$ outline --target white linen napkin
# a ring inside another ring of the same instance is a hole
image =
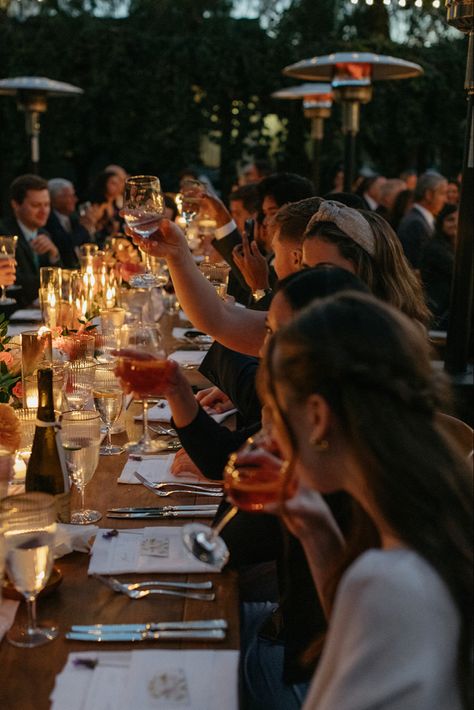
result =
[[[148,409],[148,418],[150,422],[162,422],[171,423],[172,414],[168,402],[164,399]],[[222,413],[215,413],[211,410],[207,409],[206,410],[217,423],[221,423],[226,419],[237,411],[235,408]],[[143,417],[142,414],[138,414],[133,418],[138,421],[142,421]]]
[[[90,551],[94,537],[99,529],[96,525],[79,526],[70,524],[58,524],[55,537],[54,558],[57,559],[73,551],[86,552]]]
[[[0,641],[8,630],[10,629],[14,621],[15,616],[20,602],[15,600],[5,599],[2,600],[1,595],[1,589],[0,591]]]
[[[141,483],[134,477],[134,472],[137,471],[150,481],[154,483],[161,482],[173,482],[177,480],[171,472],[171,467],[175,454],[154,456],[149,459],[144,458],[142,461],[136,461],[130,458],[125,465],[118,479],[118,483],[133,484],[137,484]],[[194,476],[188,480],[180,477],[179,481],[184,480],[187,482],[196,481],[197,477]]]
[[[148,710],[185,708],[189,710],[238,710],[238,672],[239,652],[232,650],[144,650],[125,652],[92,651],[69,654],[65,667],[56,678],[55,686],[50,698],[53,710],[103,710],[110,707],[116,710],[127,710],[132,707]],[[93,668],[77,664],[81,661],[97,661]]]
[[[88,574],[98,574],[111,575],[131,573],[216,573],[221,571],[223,565],[215,566],[202,562],[195,557],[185,546],[182,539],[182,527],[161,525],[149,528],[119,530],[117,536],[110,538],[103,538],[104,528],[96,537],[92,548]]]

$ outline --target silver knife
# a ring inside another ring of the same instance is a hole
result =
[[[133,632],[138,633],[150,631],[189,630],[202,630],[225,629],[229,628],[226,619],[212,619],[208,620],[159,622],[154,622],[138,624],[118,624],[74,625],[71,628],[71,632],[79,632],[99,635],[111,633],[120,633]]]
[[[190,640],[217,641],[225,639],[226,633],[224,629],[204,630],[200,630],[180,630],[158,631],[149,631],[137,632],[133,631],[125,632],[116,632],[97,634],[93,634],[73,631],[66,633],[65,639],[90,642],[135,642],[146,641]]]
[[[173,512],[180,511],[187,512],[197,510],[207,510],[211,512],[215,511],[219,507],[215,504],[195,504],[191,505],[180,505],[150,506],[145,506],[121,507],[108,509],[108,512],[121,513],[146,512]]]
[[[214,511],[204,510],[201,509],[193,511],[169,511],[163,512],[157,511],[149,512],[121,513],[107,513],[107,518],[122,519],[156,519],[179,518],[188,518],[199,517],[208,518],[213,517],[214,513],[217,512],[217,507]]]

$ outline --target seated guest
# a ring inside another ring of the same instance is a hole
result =
[[[0,259],[0,286],[5,288],[14,284],[16,280],[16,263],[14,259]],[[0,313],[4,314],[7,319],[18,307],[17,303],[11,304],[2,304],[0,300]]]
[[[406,214],[410,211],[413,206],[414,200],[414,195],[413,190],[405,189],[398,193],[394,201],[391,209],[387,218],[387,220],[394,230],[398,233],[398,228],[401,221]]]
[[[447,203],[457,206],[459,205],[461,187],[459,182],[455,179],[448,180],[447,197]]]
[[[10,205],[14,216],[6,219],[0,227],[2,234],[17,235],[18,239],[16,254],[17,270],[16,283],[23,288],[15,296],[19,306],[28,306],[37,298],[40,283],[39,270],[41,266],[61,266],[59,250],[46,232],[45,228],[50,212],[50,199],[47,182],[38,176],[26,174],[15,179],[11,184],[9,190]]]
[[[405,189],[405,183],[400,179],[387,179],[380,187],[379,195],[380,203],[375,211],[387,220],[393,207],[395,201],[399,193]]]
[[[96,225],[95,239],[101,248],[107,237],[117,235],[121,230],[123,225],[123,221],[119,214],[122,203],[124,183],[123,177],[113,172],[104,171],[97,176],[94,181],[89,194],[89,198],[95,211]]]
[[[62,178],[56,178],[48,181],[48,185],[51,201],[51,211],[46,226],[51,238],[59,250],[63,267],[71,269],[77,268],[79,264],[76,253],[76,247],[91,240],[88,230],[82,225],[78,216],[75,211],[78,199],[76,195],[73,183]]]
[[[408,168],[401,172],[399,176],[401,180],[403,180],[405,184],[407,189],[413,191],[416,187],[418,179],[418,175],[417,171],[413,168]]]
[[[377,210],[381,203],[381,189],[386,181],[386,177],[379,175],[371,175],[373,176],[363,178],[360,183],[355,192],[364,200],[365,209],[375,211]],[[332,195],[330,199],[334,199]]]
[[[447,203],[437,216],[434,236],[426,244],[422,252],[420,266],[420,273],[427,300],[428,306],[432,313],[431,327],[436,330],[447,330],[449,319],[449,313],[452,277],[454,265],[454,257],[457,234],[457,226],[459,213],[456,205]]]
[[[421,253],[426,242],[433,236],[435,224],[435,218],[446,202],[447,190],[447,180],[440,174],[433,172],[427,172],[419,177],[414,194],[414,204],[412,208],[402,219],[398,228],[398,235],[402,244],[406,257],[414,269],[419,269]]]
[[[440,429],[434,411],[445,402],[447,383],[432,367],[428,344],[416,326],[394,309],[365,295],[346,292],[313,305],[274,336],[266,351],[262,381],[264,400],[270,411],[272,434],[285,461],[291,462],[290,474],[299,488],[295,497],[277,507],[287,525],[303,546],[321,602],[330,622],[321,657],[303,710],[347,710],[376,708],[382,710],[469,710],[473,699],[472,633],[473,564],[472,543],[473,515],[472,476],[462,454]],[[321,496],[343,491],[354,500],[354,519],[348,534],[343,535]],[[237,458],[235,466],[268,464],[268,453]]]
[[[243,185],[229,194],[229,206],[230,214],[235,223],[237,228],[242,235],[245,229],[245,221],[250,218],[256,218],[259,211],[260,201],[257,185],[253,184]]]

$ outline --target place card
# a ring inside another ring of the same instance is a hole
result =
[[[70,653],[65,666],[56,679],[55,686],[50,698],[53,710],[83,710],[103,710],[108,707],[117,710],[129,710],[130,706],[144,710],[204,710],[238,710],[238,674],[239,652],[234,650],[149,650],[119,651],[114,652],[102,651]]]
[[[130,458],[125,465],[118,479],[118,483],[133,484],[140,484],[140,481],[134,476],[134,472],[137,471],[152,483],[167,482],[175,482],[176,478],[171,472],[171,466],[176,454],[163,454],[152,457],[148,461],[145,457],[142,461],[136,461]],[[190,474],[189,482],[196,482],[197,476]]]
[[[222,566],[217,567],[197,560],[185,546],[182,539],[182,527],[160,526],[147,528],[120,530],[117,536],[110,538],[105,538],[101,535],[97,535],[92,548],[88,574],[98,574],[113,575],[131,573],[214,573],[221,572]],[[166,557],[153,555],[143,551],[147,549],[147,542],[151,539],[167,540],[168,553]]]

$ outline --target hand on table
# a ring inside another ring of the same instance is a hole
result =
[[[255,240],[249,244],[248,237],[244,233],[242,236],[242,244],[233,248],[232,255],[235,263],[241,272],[247,284],[252,291],[269,288],[269,268],[266,260],[260,251],[258,246]]]
[[[216,387],[211,387],[199,391],[196,395],[196,399],[208,413],[216,412],[221,413],[228,411],[234,408],[234,404],[226,394]]]
[[[191,474],[197,478],[198,480],[207,482],[208,480],[194,463],[184,449],[180,449],[176,454],[170,469],[172,474],[178,478]]]

